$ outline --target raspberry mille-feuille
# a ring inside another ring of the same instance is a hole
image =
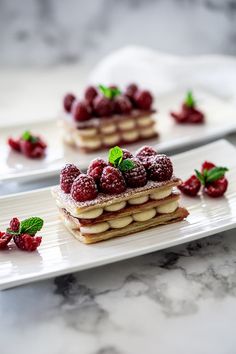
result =
[[[131,84],[122,92],[118,87],[114,86],[107,87],[102,85],[97,87],[91,86],[86,89],[82,99],[78,99],[72,94],[68,94],[64,97],[63,106],[63,112],[60,121],[62,136],[65,143],[79,148],[85,152],[91,152],[111,147],[119,143],[119,145],[132,143],[143,140],[157,137],[154,115],[155,111],[152,106],[153,102],[152,94],[148,91],[139,89],[136,84]]]
[[[56,201],[62,221],[68,229],[78,240],[88,244],[110,239],[119,236],[124,236],[153,227],[183,220],[188,216],[188,211],[184,208],[179,206],[179,193],[176,188],[182,181],[173,175],[172,161],[165,155],[159,154],[151,147],[146,146],[137,151],[135,158],[128,150],[117,147],[110,150],[108,162],[99,158],[92,161],[85,175],[75,165],[69,164],[62,169],[60,176],[60,185],[52,188],[52,194]]]

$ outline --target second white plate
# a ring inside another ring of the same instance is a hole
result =
[[[0,163],[1,167],[0,172],[0,182],[7,181],[20,181],[35,180],[48,177],[57,174],[63,165],[69,162],[79,164],[81,169],[86,169],[90,160],[98,156],[104,157],[108,154],[105,151],[97,153],[87,154],[82,153],[72,148],[64,146],[60,139],[57,125],[55,120],[39,123],[32,123],[30,125],[20,125],[13,127],[2,127],[0,130]],[[199,105],[206,114],[206,124],[202,125],[176,125],[169,115],[169,111],[178,109],[183,99],[183,92],[178,92],[163,96],[157,100],[156,105],[158,109],[157,120],[158,131],[160,132],[160,138],[127,146],[131,151],[135,151],[136,149],[145,144],[155,145],[159,152],[164,152],[185,146],[202,142],[226,135],[228,133],[236,130],[235,110],[232,106],[209,94],[201,91],[196,91],[195,94]],[[8,136],[19,136],[25,130],[32,130],[34,133],[42,135],[48,143],[48,150],[46,158],[41,160],[34,160],[28,159],[15,152],[10,151],[6,143]]]

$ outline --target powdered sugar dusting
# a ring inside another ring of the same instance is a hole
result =
[[[140,192],[160,188],[165,186],[169,184],[178,184],[180,180],[173,176],[171,179],[163,182],[148,181],[146,185],[142,187],[134,188],[127,188],[125,192],[115,195],[109,195],[101,193],[94,199],[89,201],[81,202],[77,202],[72,198],[70,194],[66,194],[61,190],[60,186],[53,187],[52,192],[55,198],[59,198],[64,206],[68,206],[69,209],[73,209],[76,208],[80,209],[89,207],[105,203],[110,204],[114,204],[117,200],[122,199],[128,199]]]

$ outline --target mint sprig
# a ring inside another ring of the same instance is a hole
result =
[[[32,135],[30,131],[25,131],[22,135],[22,137],[21,135],[22,140],[29,141],[32,143],[36,143],[38,141],[38,137]]]
[[[121,94],[121,92],[118,88],[112,87],[108,87],[100,84],[98,87],[100,91],[106,98],[111,99],[112,99]]]
[[[26,131],[22,134],[21,138],[26,141],[31,141],[32,136],[30,131]]]
[[[123,159],[123,152],[121,148],[117,146],[114,147],[109,150],[109,152],[108,159],[111,164],[120,169],[121,172],[125,172],[135,167],[135,163],[130,159]]]
[[[190,108],[193,108],[196,104],[196,102],[193,96],[193,95],[192,91],[188,91],[186,95],[185,102],[186,106]]]
[[[33,236],[39,231],[42,229],[44,221],[41,218],[37,217],[33,217],[26,219],[22,221],[21,220],[20,227],[20,233],[26,233]]]
[[[19,231],[17,232],[12,231],[9,227],[7,230],[7,233],[9,233],[14,236],[15,235],[24,234],[28,234],[32,236],[33,236],[39,231],[42,229],[44,223],[43,219],[42,219],[38,217],[31,217],[20,222],[20,224]]]
[[[114,165],[116,168],[119,165],[123,158],[123,152],[121,148],[117,146],[114,147],[109,150],[109,152],[108,159],[110,163]]]
[[[215,167],[207,171],[206,168],[202,173],[197,170],[195,170],[196,175],[202,185],[207,185],[205,184],[210,183],[216,181],[221,178],[224,177],[225,174],[228,170],[228,168],[224,167]]]

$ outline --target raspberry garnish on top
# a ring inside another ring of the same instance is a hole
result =
[[[63,105],[66,112],[70,113],[71,111],[72,105],[76,98],[73,94],[69,93],[67,94],[66,94],[63,100]]]
[[[123,155],[123,159],[125,159],[134,157],[130,151],[126,149],[122,148]]]
[[[138,150],[137,149],[136,156],[143,164],[146,169],[147,169],[151,166],[153,158],[153,157],[157,155],[157,150],[150,146],[143,146],[143,147]]]
[[[71,195],[74,200],[80,202],[82,202],[95,199],[97,196],[98,192],[97,187],[94,180],[91,176],[84,174],[80,174],[74,181],[71,188]]]
[[[122,164],[121,166],[121,170],[124,177],[126,183],[128,187],[136,188],[137,187],[141,187],[147,184],[147,174],[145,168],[141,162],[136,158],[131,158],[130,161],[133,162],[134,166],[127,170],[125,168],[123,172],[122,169]],[[126,161],[128,160],[123,160]]]
[[[72,114],[75,121],[85,121],[91,118],[90,109],[90,108],[86,101],[75,101],[72,106]]]
[[[89,175],[94,179],[96,183],[99,183],[103,169],[108,165],[106,161],[100,158],[95,158],[97,159],[92,160],[88,168],[87,173]]]
[[[92,86],[88,86],[85,91],[84,96],[85,100],[91,104],[93,103],[93,101],[98,94],[98,92],[96,88],[97,87]]]
[[[73,164],[66,164],[64,168],[61,170],[60,177],[60,185],[62,190],[66,193],[70,193],[71,189],[71,187],[74,181],[80,174],[81,173],[77,166],[76,166]]]
[[[111,117],[113,114],[126,115],[130,114],[133,109],[150,110],[153,101],[152,94],[146,90],[140,90],[136,84],[131,84],[122,92],[118,86],[114,85],[107,86],[103,85],[99,85],[98,87],[92,86],[88,86],[85,90],[83,100],[78,101],[74,95],[70,93],[65,96],[63,101],[63,105],[66,112],[71,113],[74,120],[80,122],[88,120],[94,117]]]
[[[136,105],[139,109],[146,110],[150,110],[152,105],[153,99],[152,95],[149,91],[145,90],[141,91],[138,90],[135,94],[135,101]]]
[[[163,154],[159,154],[154,157],[151,164],[148,168],[148,172],[147,170],[150,179],[156,181],[160,182],[165,181],[171,179],[171,178],[173,174],[173,166],[171,161],[170,158]]]
[[[111,166],[106,166],[103,170],[100,181],[100,186],[101,192],[108,194],[118,194],[123,192],[126,190],[126,186],[125,181],[120,171],[116,168]]]

